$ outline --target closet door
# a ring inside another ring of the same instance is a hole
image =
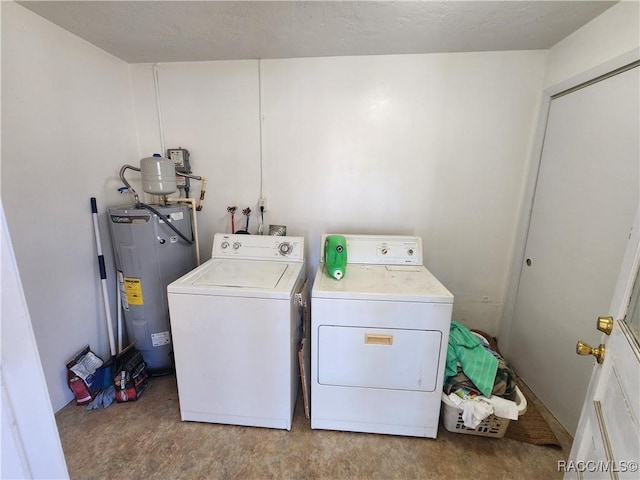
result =
[[[608,310],[638,201],[640,177],[639,73],[638,66],[553,99],[551,104],[515,308],[511,335],[510,358],[520,376],[572,435],[575,431],[594,363],[576,355],[576,342],[578,338],[597,345],[601,336],[594,328],[597,317]]]

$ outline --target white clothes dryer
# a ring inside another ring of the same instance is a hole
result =
[[[311,341],[311,428],[323,429],[403,435],[435,438],[437,434],[444,372],[453,304],[453,296],[423,265],[421,237],[407,236],[345,235],[348,261],[341,281],[330,277],[324,265],[324,251],[318,268],[312,290]]]
[[[180,409],[182,420],[286,429],[290,430],[300,381],[297,351],[301,335],[301,319],[295,298],[305,287],[304,237],[215,234],[211,259],[167,286],[172,331]]]

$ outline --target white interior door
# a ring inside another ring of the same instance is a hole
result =
[[[640,279],[638,275],[640,262],[640,213],[639,209],[608,314],[613,318],[611,336],[603,335],[600,345],[595,347],[603,360],[602,364],[589,361],[592,366],[592,375],[569,460],[561,468],[565,473],[565,478],[639,478],[638,465],[640,457],[640,348],[638,343],[640,320]]]
[[[577,338],[593,342],[597,339],[593,327],[594,319],[609,307],[638,200],[640,151],[639,74],[638,66],[553,99],[551,103],[519,285],[515,303],[509,348],[510,359],[518,373],[570,433],[575,432],[591,373],[591,365],[574,353]]]
[[[1,420],[0,479],[64,479],[69,477],[65,460],[28,311],[11,241],[5,219],[4,212],[0,203],[0,214],[1,278],[0,289],[2,296],[0,314],[1,339],[0,350],[0,414]]]

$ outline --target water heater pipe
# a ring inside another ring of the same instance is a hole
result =
[[[130,184],[124,176],[124,172],[129,169],[140,172],[141,170],[140,168],[130,165],[126,164],[121,167],[119,174],[120,179],[124,183],[127,188],[133,195],[137,206],[141,203],[138,195]]]
[[[203,204],[202,206],[204,200],[206,188],[206,179],[205,177],[201,177],[201,188],[199,202],[198,206],[196,207],[197,211],[198,211],[202,210],[203,206]]]
[[[192,220],[194,240],[196,252],[196,260],[198,267],[200,264],[200,257],[198,233],[196,211],[202,210],[202,204],[204,199],[206,186],[206,177],[200,176],[180,172],[176,172],[176,175],[191,178],[201,182],[201,190],[199,202],[197,206],[194,198],[172,198],[162,197],[166,203],[172,202],[175,203],[188,203],[192,211]],[[141,168],[126,164],[122,166],[119,175],[121,180],[133,195],[136,203],[136,207],[144,207],[156,213],[153,209],[141,202],[138,195],[130,184],[126,179],[124,175],[125,171],[129,169],[136,171],[141,172]],[[169,221],[167,225],[176,231]],[[183,236],[178,230],[177,233],[181,236]]]
[[[198,267],[200,263],[199,239],[196,212],[202,210],[206,187],[206,178],[202,176],[198,176],[179,172],[175,174],[201,181],[201,191],[198,205],[196,205],[195,199],[191,198],[169,197],[165,198],[165,203],[185,203],[189,205],[192,211],[192,219],[193,231],[196,254],[196,263]]]
[[[159,128],[160,142],[161,151],[165,153],[165,145],[164,134],[163,121],[161,107],[159,85],[159,73],[158,69],[157,64],[153,65],[154,84],[155,88],[156,102],[158,121]]]
[[[199,241],[196,212],[196,203],[195,199],[191,198],[165,198],[166,203],[185,203],[189,205],[192,211],[192,220],[194,241],[196,253],[196,265],[199,266],[200,262]]]
[[[189,178],[194,179],[201,182],[201,187],[200,194],[199,203],[196,208],[197,211],[201,211],[203,207],[202,204],[203,203],[206,189],[206,178],[203,176],[199,176],[191,174],[179,172],[176,172],[176,175]]]

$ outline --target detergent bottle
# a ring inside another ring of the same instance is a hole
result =
[[[347,249],[345,236],[339,235],[329,235],[325,237],[324,250],[324,260],[327,271],[332,278],[339,280],[345,275],[347,260]]]

